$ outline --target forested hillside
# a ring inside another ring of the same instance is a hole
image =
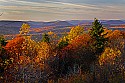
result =
[[[14,38],[10,40],[6,40],[2,34],[0,37],[0,83],[124,83],[125,81],[125,31],[116,30],[112,30],[103,26],[101,22],[97,19],[95,18],[93,22],[87,31],[85,31],[85,27],[82,25],[75,26],[69,29],[68,27],[67,31],[61,36],[59,36],[59,33],[55,33],[54,30],[52,32],[51,30],[46,32],[42,34],[40,41],[37,41],[31,38],[33,36],[28,33],[32,30],[29,23],[25,23],[24,22],[19,30],[19,33]],[[63,22],[63,24],[68,24],[66,25],[73,26],[66,22]],[[59,29],[60,33],[62,32],[60,30],[64,31],[60,27]],[[59,28],[60,23],[56,23],[59,25],[57,25]],[[75,23],[72,20],[71,23]],[[115,23],[114,20],[113,23]]]

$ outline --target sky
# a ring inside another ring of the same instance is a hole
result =
[[[0,20],[18,20],[35,21],[47,21],[64,20],[92,20],[95,18],[97,18],[101,20],[118,19],[124,19],[125,21],[125,0],[0,0],[0,14],[2,14],[2,16],[0,16]]]

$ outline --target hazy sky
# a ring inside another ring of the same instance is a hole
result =
[[[2,14],[4,15],[0,16],[0,20],[27,20],[32,21],[30,20],[40,21],[44,21],[61,20],[81,20],[90,19],[94,19],[95,17],[99,19],[125,19],[125,0],[0,0],[0,13],[4,13]]]

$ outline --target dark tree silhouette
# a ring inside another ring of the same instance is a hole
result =
[[[103,37],[105,36],[103,35],[107,35],[102,33],[104,32],[104,29],[102,25],[98,20],[98,19],[95,18],[93,23],[92,26],[92,31],[91,29],[90,34],[93,40],[94,40],[93,45],[93,47],[96,53],[99,54],[102,52],[103,52],[107,39]]]

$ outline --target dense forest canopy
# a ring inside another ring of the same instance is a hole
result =
[[[30,38],[33,36],[28,34],[29,33],[30,25],[25,23],[24,23],[20,29],[19,34],[14,38],[10,40],[9,41],[5,40],[4,36],[0,36],[0,82],[3,83],[20,83],[27,82],[32,83],[30,82],[37,83],[65,83],[63,82],[70,83],[121,83],[125,82],[125,64],[124,66],[125,56],[124,58],[125,52],[124,53],[125,47],[125,31],[115,30],[110,30],[106,28],[105,29],[99,20],[95,18],[91,28],[89,31],[85,32],[84,30],[84,26],[75,26],[71,28],[70,32],[66,33],[64,36],[60,37],[55,33],[51,31],[42,35],[41,41],[36,41]]]

